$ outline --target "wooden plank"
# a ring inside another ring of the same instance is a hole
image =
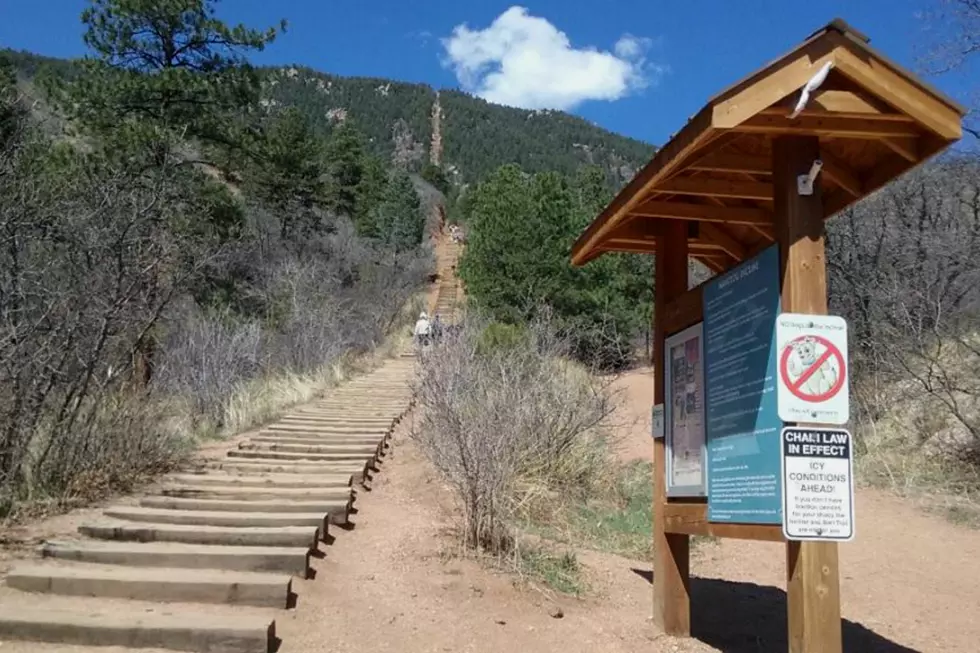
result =
[[[835,35],[831,38],[844,46],[837,48],[835,70],[911,117],[917,122],[947,141],[952,142],[962,137],[961,113],[884,62],[877,59],[866,51],[860,52],[843,37]]]
[[[880,120],[894,120],[902,122],[909,122],[913,118],[901,113],[897,113],[890,107],[873,96],[861,91],[829,89],[818,89],[811,96],[806,108],[819,109],[828,112],[857,115],[865,115],[870,118]],[[795,105],[796,98],[792,101]]]
[[[825,219],[829,219],[860,199],[877,190],[933,157],[946,148],[946,142],[938,137],[927,137],[922,140],[921,147],[921,160],[910,161],[903,157],[895,157],[877,167],[861,181],[863,194],[858,198],[844,193],[835,193],[827,197],[824,203],[824,211]]]
[[[657,181],[667,176],[676,168],[677,164],[708,141],[717,136],[716,132],[711,129],[711,113],[706,107],[685,125],[680,132],[655,154],[654,158],[631,180],[573,244],[572,251],[572,263],[577,266],[582,265],[589,249],[633,207],[647,194],[647,189]]]
[[[670,335],[678,332],[703,320],[703,289],[700,285],[666,303],[663,309],[663,328],[666,335]]]
[[[685,503],[669,502],[665,508],[665,526],[668,532],[680,533],[690,535],[709,536],[773,542],[785,542],[780,525],[771,525],[720,523],[709,522],[707,518],[707,503]]]
[[[718,129],[730,129],[762,111],[780,99],[801,89],[824,64],[833,59],[833,44],[826,39],[818,38],[802,46],[733,87],[714,100],[712,126]]]
[[[901,156],[906,160],[915,164],[919,160],[918,147],[918,143],[916,139],[904,138],[905,139],[895,138],[881,139],[882,144]]]
[[[710,223],[701,224],[701,238],[715,243],[728,254],[737,261],[743,261],[746,257],[745,247],[734,238],[723,226]]]
[[[645,242],[610,240],[608,241],[603,241],[600,246],[595,248],[603,253],[612,253],[616,252],[625,253],[648,254],[655,254],[657,250],[655,241]]]
[[[760,235],[764,238],[770,243],[774,242],[775,239],[774,230],[771,226],[755,225],[750,225],[752,230]]]
[[[708,269],[717,274],[721,273],[732,267],[733,263],[726,258],[711,256],[695,256],[696,259],[704,264]]]
[[[823,163],[823,168],[821,174],[825,175],[835,184],[855,197],[859,197],[863,196],[863,186],[860,181],[848,170],[846,164],[837,160],[835,156],[825,149],[821,149],[821,154],[820,158]]]
[[[688,169],[701,171],[714,172],[746,173],[760,175],[771,175],[771,158],[767,156],[750,155],[720,152],[715,152],[706,156],[692,164]]]
[[[921,133],[915,124],[886,121],[877,121],[864,118],[848,118],[829,115],[825,116],[803,116],[793,119],[783,116],[757,115],[734,127],[734,131],[747,134],[821,136],[873,140],[888,138],[917,138]]]
[[[828,88],[829,89],[818,89],[810,98],[806,106],[799,115],[803,117],[825,117],[829,115],[847,118],[863,118],[871,120],[893,121],[908,123],[915,121],[905,113],[898,113],[884,103],[869,95],[854,91]],[[787,116],[792,113],[799,98],[798,94],[793,94],[761,112],[760,115]]]
[[[731,224],[772,226],[773,218],[771,212],[759,208],[747,207],[721,207],[702,204],[675,202],[668,202],[660,200],[648,200],[632,209],[631,215],[646,217],[676,218],[709,222],[719,222]]]
[[[780,137],[773,140],[773,158],[776,213],[781,217],[777,225],[780,247],[782,280],[781,303],[782,311],[809,314],[827,314],[827,293],[824,220],[821,191],[818,185],[811,196],[799,195],[796,186],[796,176],[805,172],[820,153],[819,139],[815,137]],[[837,542],[788,542],[786,547],[787,557],[787,592],[789,648],[790,653],[842,653],[842,642],[838,550]]]
[[[653,191],[660,193],[671,193],[681,195],[740,199],[771,200],[773,196],[771,184],[759,182],[741,182],[704,178],[681,177],[667,180],[657,185]]]
[[[602,241],[601,246],[605,248],[605,252],[626,252],[655,254],[658,250],[658,241],[654,239],[632,238],[623,238],[617,237]],[[695,255],[716,256],[725,252],[718,244],[693,241],[688,241],[688,249],[690,254]]]
[[[654,562],[653,595],[653,615],[655,623],[667,634],[677,636],[690,636],[690,540],[688,535],[668,533],[665,528],[666,484],[666,449],[664,439],[655,439],[654,444],[653,532]],[[663,403],[665,398],[664,377],[664,340],[665,336],[663,315],[666,305],[686,292],[688,280],[687,223],[680,221],[665,222],[662,253],[656,257],[655,286],[655,311],[654,364],[655,370],[654,403]]]

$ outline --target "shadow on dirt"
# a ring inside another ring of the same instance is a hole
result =
[[[691,576],[692,636],[726,653],[763,653],[788,650],[788,639],[786,613],[786,593],[782,590],[771,586]],[[921,652],[888,639],[855,622],[843,619],[843,650],[847,653],[917,653]],[[652,584],[652,571],[632,568],[633,572]]]

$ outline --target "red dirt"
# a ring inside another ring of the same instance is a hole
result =
[[[786,650],[783,546],[723,539],[697,548],[692,563],[692,598],[695,638],[684,640],[660,635],[649,618],[652,606],[649,563],[588,551],[578,553],[593,589],[585,599],[558,597],[515,583],[512,577],[458,557],[448,530],[454,521],[450,495],[402,430],[373,492],[360,495],[356,530],[341,534],[316,568],[328,582],[303,582],[299,608],[280,620],[284,653],[315,653],[328,644],[333,651],[430,651],[623,652],[644,651],[753,653]],[[975,561],[980,558],[980,533],[919,512],[893,496],[863,489],[857,495],[858,531],[856,541],[840,546],[845,649],[857,653],[973,653],[980,638],[980,572]],[[650,370],[636,370],[616,381],[622,403],[618,415],[624,438],[620,452],[624,459],[650,456],[649,409],[653,395]],[[551,617],[558,605],[564,617]]]
[[[513,577],[459,557],[450,532],[455,516],[450,494],[407,436],[411,418],[401,426],[372,491],[359,493],[355,529],[339,533],[323,559],[314,561],[318,579],[297,582],[299,605],[277,617],[278,634],[284,640],[281,653],[359,652],[499,652],[554,653],[700,652],[755,653],[786,650],[784,557],[781,545],[725,540],[698,546],[692,560],[693,639],[675,639],[658,633],[650,618],[652,602],[650,563],[589,551],[577,552],[592,590],[585,599],[562,597],[514,582]],[[840,546],[845,650],[857,653],[974,653],[980,640],[980,533],[922,513],[892,495],[862,488],[857,495],[857,540]],[[651,456],[649,412],[652,401],[652,376],[648,368],[628,373],[615,382],[621,404],[616,416],[622,438],[618,454],[625,460]],[[86,511],[77,512],[5,533],[27,543],[53,532],[68,532]],[[76,648],[5,642],[2,650],[68,653]],[[5,554],[14,558],[25,550],[13,545]]]

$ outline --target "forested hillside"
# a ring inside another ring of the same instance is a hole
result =
[[[214,1],[97,0],[81,14],[90,58],[82,62],[65,62],[0,51],[0,304],[0,515],[48,500],[84,501],[129,486],[144,474],[164,471],[179,463],[200,437],[234,433],[320,391],[343,376],[355,357],[374,350],[391,334],[432,268],[431,252],[424,237],[427,212],[409,170],[373,153],[367,137],[349,121],[324,129],[296,107],[264,104],[262,76],[248,65],[248,55],[277,39],[280,30],[227,25],[216,17]]]
[[[577,117],[559,111],[529,111],[492,104],[458,91],[442,91],[438,95],[442,114],[442,164],[450,179],[460,184],[477,182],[501,165],[516,163],[530,173],[553,171],[571,174],[583,165],[597,165],[605,170],[613,187],[626,183],[655,150],[651,145],[610,132]],[[349,119],[366,135],[372,152],[418,171],[430,158],[432,135],[432,111],[438,94],[429,86],[376,78],[339,77],[300,66],[258,69],[262,82],[262,105],[267,111],[279,107],[296,107],[315,130],[325,134],[338,122]],[[31,79],[46,72],[69,77],[78,65],[29,53],[6,51],[23,78]]]

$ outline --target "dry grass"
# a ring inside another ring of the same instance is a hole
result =
[[[950,418],[938,407],[927,397],[909,399],[906,407],[893,409],[875,422],[867,420],[857,425],[856,476],[860,483],[889,490],[914,502],[925,510],[946,516],[955,522],[980,528],[980,471],[956,455],[937,446],[933,436],[946,430]]]
[[[259,378],[245,384],[226,403],[223,422],[226,426],[216,436],[226,437],[273,420],[291,407],[311,401],[330,389],[358,376],[374,370],[406,348],[411,339],[410,327],[420,306],[424,304],[424,295],[418,293],[401,310],[390,332],[380,346],[367,352],[344,354],[339,360],[310,374],[285,373]]]
[[[459,332],[424,353],[417,391],[422,410],[413,439],[451,488],[460,507],[461,523],[456,531],[461,549],[512,571],[522,579],[566,593],[579,594],[586,590],[571,544],[559,544],[554,523],[596,497],[607,492],[616,473],[609,445],[609,418],[615,405],[609,379],[567,359],[567,342],[546,321],[519,328],[488,323],[470,317]]]
[[[424,353],[416,392],[423,409],[420,422],[413,436],[423,452],[452,487],[463,512],[463,542],[472,548],[506,556],[512,549],[519,516],[534,511],[555,492],[567,495],[585,493],[595,484],[604,459],[602,425],[614,409],[606,382],[565,361],[566,343],[546,322],[520,329],[491,324],[473,318],[464,323],[456,336],[446,339]]]
[[[127,492],[156,475],[171,471],[184,462],[201,440],[226,437],[272,420],[293,406],[308,402],[330,389],[378,367],[404,349],[410,337],[408,327],[424,298],[417,294],[401,311],[388,336],[378,348],[362,353],[349,353],[313,374],[280,373],[248,381],[235,390],[222,409],[224,428],[217,430],[195,413],[195,404],[186,397],[118,393],[91,404],[87,409],[87,431],[99,436],[77,440],[79,447],[69,447],[61,443],[45,456],[40,455],[57,436],[41,423],[31,443],[32,459],[44,459],[42,466],[25,465],[24,493],[0,513],[0,527],[39,518],[91,503],[112,493]],[[67,479],[55,493],[47,484],[61,478]]]
[[[959,341],[943,340],[941,346],[927,346],[903,352],[891,377],[902,380],[886,382],[866,378],[853,390],[857,405],[855,431],[857,438],[856,469],[859,480],[871,486],[884,488],[908,498],[927,510],[945,515],[959,523],[980,526],[980,468],[976,457],[980,446],[977,436],[980,425],[980,344],[975,336]]]

